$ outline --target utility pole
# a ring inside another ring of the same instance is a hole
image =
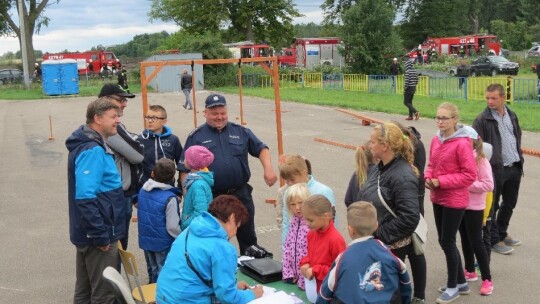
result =
[[[26,30],[24,22],[24,10],[23,12],[24,4],[23,0],[18,0],[19,22],[20,37],[21,49],[23,68],[24,81],[26,89],[29,89],[30,86],[29,75],[28,58],[27,54],[26,35]]]

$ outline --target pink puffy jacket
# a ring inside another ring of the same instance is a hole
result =
[[[469,188],[475,180],[477,175],[477,167],[473,152],[471,139],[464,135],[459,128],[451,137],[444,140],[438,135],[434,136],[431,143],[429,162],[425,175],[425,180],[432,179],[438,179],[440,186],[430,191],[430,197],[432,202],[449,208],[460,209],[465,209],[469,203]]]

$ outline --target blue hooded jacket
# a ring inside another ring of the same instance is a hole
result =
[[[161,304],[211,304],[211,295],[215,295],[220,302],[226,304],[245,304],[255,299],[254,291],[237,289],[235,274],[237,267],[237,259],[236,250],[229,240],[226,232],[217,219],[206,211],[194,219],[188,229],[183,231],[173,244],[158,278],[156,301]],[[193,266],[205,280],[213,280],[213,288],[206,285],[187,264],[185,256],[186,244],[186,235],[189,230],[189,236],[187,246],[187,251]]]
[[[112,151],[105,145],[101,135],[87,126],[80,126],[66,141],[66,146],[69,151],[68,160],[68,193],[70,228],[70,241],[77,246],[84,246],[88,245],[103,246],[110,244],[125,236],[126,230],[126,221],[125,200],[123,192],[121,179],[114,161]]]
[[[181,228],[182,230],[186,229],[194,218],[200,215],[203,211],[207,211],[209,203],[213,198],[211,189],[214,184],[213,172],[198,171],[198,172],[188,174],[184,183],[184,187],[187,189],[184,199],[184,203],[181,218]]]

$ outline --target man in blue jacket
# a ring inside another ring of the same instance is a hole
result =
[[[74,299],[74,303],[115,303],[114,295],[102,278],[102,272],[108,266],[117,267],[118,258],[117,241],[125,235],[126,231],[124,198],[121,179],[114,161],[113,153],[105,143],[107,138],[117,133],[117,127],[120,122],[118,108],[108,97],[97,99],[88,105],[86,116],[86,123],[73,132],[66,140],[66,146],[69,151],[68,160],[68,190],[70,233],[70,240],[76,247],[76,279]]]

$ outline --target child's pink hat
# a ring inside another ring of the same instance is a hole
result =
[[[185,164],[191,169],[195,170],[199,170],[207,167],[211,165],[214,159],[213,153],[205,147],[199,145],[195,145],[188,148],[185,152]]]

